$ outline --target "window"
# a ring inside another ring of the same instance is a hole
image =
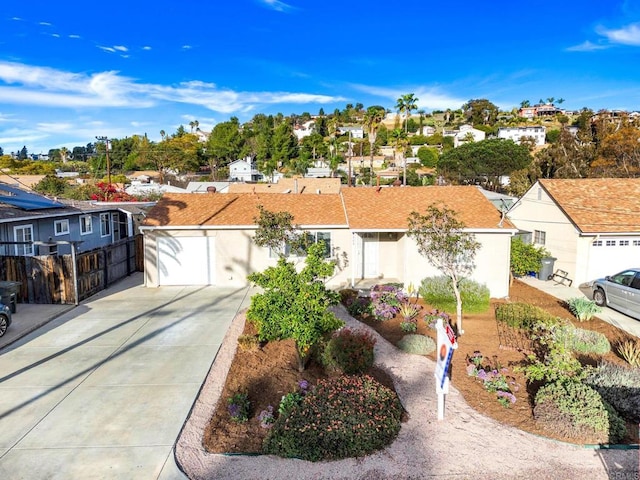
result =
[[[616,241],[614,240],[606,240],[605,245],[608,246],[614,246],[616,245]]]
[[[56,236],[67,234],[69,234],[69,222],[68,218],[63,220],[58,220],[54,222],[54,232]]]
[[[85,235],[93,233],[92,232],[92,220],[91,215],[84,215],[79,217],[80,227],[80,231],[81,235]]]
[[[598,247],[603,245],[603,244],[602,240],[596,240],[593,242],[593,246],[594,246]]]
[[[331,255],[331,232],[315,232],[313,233],[307,233],[306,243],[309,244],[317,243],[323,240],[325,248],[325,258],[329,258]],[[306,250],[304,247],[297,250],[298,251],[293,251],[290,244],[286,243],[284,246],[284,252],[286,257],[293,256],[298,257],[302,257],[306,256]],[[270,249],[269,254],[269,258],[277,258],[280,252]]]
[[[633,240],[632,245],[635,246],[640,246],[640,240]]]
[[[618,243],[619,246],[629,246],[629,240],[620,240]]]
[[[25,225],[23,226],[18,226],[14,227],[14,237],[16,242],[33,242],[33,229],[32,225]],[[34,248],[33,244],[20,244],[15,246],[15,255],[20,256],[29,256],[34,255]]]
[[[110,236],[111,234],[111,227],[110,214],[108,213],[101,213],[100,216],[100,228],[101,236],[103,237]]]
[[[534,243],[536,244],[545,245],[546,241],[546,232],[537,230],[535,230],[534,233]]]

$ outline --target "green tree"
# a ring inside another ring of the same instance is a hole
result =
[[[411,115],[411,111],[418,109],[417,103],[419,99],[412,93],[402,95],[398,100],[397,98],[396,108],[401,115],[404,115],[405,119],[405,133],[408,133],[408,120]]]
[[[466,121],[474,125],[495,125],[499,111],[498,107],[488,100],[486,99],[472,99],[465,103],[462,107]]]
[[[276,165],[290,164],[291,159],[297,157],[297,139],[293,133],[293,129],[291,123],[287,121],[283,121],[275,128],[272,141],[272,157]]]
[[[249,274],[248,279],[263,289],[263,293],[253,295],[246,317],[256,326],[259,338],[264,341],[281,340],[291,338],[295,341],[299,372],[304,370],[313,348],[325,335],[334,331],[345,324],[328,309],[339,302],[339,294],[326,288],[323,279],[333,274],[336,263],[324,259],[325,247],[323,242],[311,244],[306,252],[305,266],[298,272],[294,263],[286,260],[285,255],[280,255],[276,266],[267,268],[266,271]],[[260,216],[257,220],[258,226],[254,240],[258,246],[282,245],[290,235],[297,236],[291,223],[292,217],[287,212],[273,213],[260,208]]]
[[[408,227],[407,234],[416,241],[419,253],[427,258],[431,264],[451,279],[457,306],[456,311],[456,322],[458,334],[463,334],[462,321],[462,300],[460,292],[460,282],[471,274],[475,268],[474,260],[477,252],[481,246],[473,234],[465,232],[466,225],[457,219],[456,212],[446,207],[433,204],[428,207],[425,216],[413,211],[408,218]]]
[[[370,146],[370,172],[373,173],[373,162],[375,150],[375,145],[379,128],[386,114],[385,109],[381,106],[369,106],[365,112],[363,124],[366,130],[368,139]],[[370,177],[371,186],[373,183],[373,174]]]
[[[439,172],[448,179],[460,183],[479,183],[491,190],[497,189],[500,184],[500,176],[508,176],[511,172],[525,168],[531,163],[532,158],[527,147],[515,144],[512,140],[496,139],[490,139],[477,142],[466,143],[454,149],[444,152],[438,160]]]
[[[421,165],[428,168],[435,168],[437,164],[438,160],[438,154],[436,149],[428,147],[423,147],[418,148],[417,155],[420,160]]]
[[[34,186],[34,190],[45,195],[54,196],[64,196],[69,187],[69,185],[66,180],[50,174],[51,175],[47,175]]]
[[[391,136],[394,148],[394,154],[396,161],[397,166],[399,162],[398,158],[402,160],[403,168],[403,185],[406,185],[406,154],[405,154],[408,144],[408,138],[405,132],[398,128],[399,129],[395,129],[391,132]]]
[[[242,146],[242,139],[239,122],[236,117],[232,117],[229,121],[216,124],[210,135],[206,145],[206,157],[210,167],[214,180],[217,180],[217,174],[219,169],[227,166],[233,161],[238,160]]]

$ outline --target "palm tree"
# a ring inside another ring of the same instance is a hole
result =
[[[409,132],[408,131],[408,119],[410,116],[412,111],[417,109],[417,103],[419,99],[412,93],[408,94],[404,94],[399,98],[397,100],[396,108],[400,114],[404,113],[405,119],[405,133]]]
[[[379,127],[386,114],[386,112],[384,108],[380,106],[371,106],[368,107],[364,116],[364,127],[366,128],[370,145],[370,185],[373,186],[373,160],[375,149],[375,144]]]
[[[530,101],[528,100],[522,100],[520,104],[521,108],[526,108],[530,107]]]
[[[189,124],[190,125],[191,133],[193,133],[193,130],[195,126],[195,122],[194,121],[190,121]]]
[[[408,139],[407,134],[400,129],[394,129],[390,134],[393,141],[394,149],[394,154],[398,153],[402,155],[403,163],[403,185],[407,186],[406,185],[406,161],[404,153],[408,145]],[[397,166],[397,160],[396,163]]]
[[[423,131],[422,131],[425,115],[426,113],[424,109],[420,109],[416,112],[419,114],[419,131],[421,135],[423,135]]]
[[[67,162],[67,157],[69,153],[69,151],[66,147],[62,147],[60,150],[60,154],[62,162],[65,163]]]
[[[547,103],[552,105],[555,99],[554,97],[548,97],[547,99]]]

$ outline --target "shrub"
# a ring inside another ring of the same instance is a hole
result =
[[[414,334],[410,334],[405,336],[398,342],[397,347],[404,352],[419,355],[427,355],[435,351],[436,347],[435,341],[429,336]]]
[[[250,414],[250,402],[247,393],[237,392],[228,398],[228,411],[230,415],[232,420],[239,423],[243,423],[249,420]]]
[[[243,351],[257,351],[260,345],[260,341],[257,335],[251,335],[243,334],[238,337],[238,347]]]
[[[273,405],[268,405],[266,409],[261,411],[258,417],[259,422],[261,427],[266,429],[272,427],[275,421],[275,417],[273,411]]]
[[[375,285],[371,290],[371,306],[372,314],[379,320],[388,320],[393,318],[398,312],[401,305],[406,302],[407,298],[401,287],[394,284],[388,284],[384,285]]]
[[[353,317],[359,317],[372,312],[371,301],[370,297],[356,297],[346,304],[347,312]]]
[[[617,410],[623,416],[636,423],[640,423],[640,369],[627,367],[606,362],[591,371],[586,378],[584,382],[599,392],[601,396]]]
[[[435,329],[439,321],[443,324],[450,324],[451,320],[450,316],[445,312],[441,312],[437,309],[433,309],[425,314],[424,319],[430,329]]]
[[[440,276],[436,277],[429,277],[422,280],[419,293],[426,303],[437,309],[442,310],[456,311],[457,306],[452,284],[451,279],[447,276]],[[490,293],[488,287],[472,280],[463,278],[460,282],[460,292],[462,300],[463,311],[467,313],[480,313],[488,310],[490,302]]]
[[[300,392],[296,392],[298,391],[288,393],[282,396],[278,409],[278,413],[282,416],[288,415],[292,410],[302,402],[304,395]]]
[[[630,365],[636,367],[640,367],[640,341],[634,340],[636,341],[628,340],[618,343],[616,346],[617,353]]]
[[[403,332],[410,333],[415,333],[417,330],[417,323],[414,321],[403,321],[400,323],[400,327]]]
[[[331,371],[348,374],[363,373],[373,365],[375,338],[371,333],[365,331],[355,330],[348,328],[342,328],[334,333],[325,347],[321,356],[321,360],[324,367]]]
[[[602,309],[592,300],[590,300],[585,297],[575,297],[567,300],[567,304],[571,312],[573,313],[577,320],[581,322],[591,320],[595,314],[600,313]]]
[[[398,434],[403,410],[396,393],[385,387],[372,378],[366,376],[344,376],[321,381],[288,416],[280,416],[270,430],[263,444],[264,453],[277,455],[287,458],[297,458],[311,461],[330,460],[364,456],[389,445]]]
[[[542,324],[548,326],[564,323],[561,319],[550,314],[542,308],[530,304],[515,302],[517,303],[506,303],[497,305],[495,311],[497,321],[502,322],[511,327],[530,330],[537,324]]]
[[[401,315],[406,322],[410,322],[414,320],[418,315],[420,311],[421,307],[413,303],[405,302],[400,305],[398,314]]]
[[[536,422],[546,429],[570,438],[579,438],[589,443],[615,443],[625,436],[625,424],[623,420],[607,402],[603,400],[600,394],[591,387],[575,381],[564,381],[551,383],[540,388],[535,398],[534,415]]]
[[[572,325],[564,325],[553,328],[553,336],[556,341],[560,342],[564,342],[568,349],[575,352],[586,354],[591,354],[604,355],[612,350],[610,344],[606,336],[599,332],[576,328]]]
[[[543,257],[548,256],[548,251],[542,247],[536,247],[532,244],[525,243],[519,237],[513,237],[511,243],[511,247],[510,264],[512,273],[517,276],[521,276],[525,275],[529,272],[539,272],[541,267],[541,261]]]

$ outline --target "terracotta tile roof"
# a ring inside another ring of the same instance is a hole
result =
[[[349,217],[350,227],[354,229],[405,229],[407,225],[407,219],[412,210],[424,214],[428,206],[434,203],[440,203],[457,212],[457,218],[469,228],[480,229],[490,229],[497,228],[502,216],[499,212],[475,186],[428,186],[426,187],[359,188],[342,189]],[[505,218],[501,227],[510,229],[515,227]]]
[[[322,226],[338,225],[358,229],[384,230],[389,229],[406,229],[408,215],[415,210],[423,214],[431,203],[443,203],[458,213],[458,217],[467,227],[475,229],[497,229],[502,216],[476,187],[435,187],[358,188],[343,188],[340,194],[306,195],[282,194],[166,194],[148,214],[143,226],[193,226],[208,225],[213,226],[254,225],[254,219],[258,214],[257,206],[261,204],[269,211],[288,211],[294,215],[294,223],[305,226],[317,225]],[[501,228],[511,229],[515,227],[505,218]]]
[[[338,193],[341,188],[341,182],[340,178],[282,178],[277,183],[271,184],[256,184],[232,183],[229,187],[228,193],[288,193],[317,194],[318,190],[323,194]]]
[[[610,232],[614,233],[633,232],[640,232],[640,179],[624,178],[592,179],[542,179],[538,181],[581,232],[586,233],[595,233]]]
[[[346,217],[340,194],[314,195],[303,195],[271,193],[267,194],[216,194],[165,194],[149,212],[142,225],[149,226],[228,226],[255,225],[254,218],[258,216],[258,205],[263,205],[265,209],[274,212],[286,211],[294,215],[293,223],[303,226],[313,225],[326,226],[340,225],[346,227]]]

